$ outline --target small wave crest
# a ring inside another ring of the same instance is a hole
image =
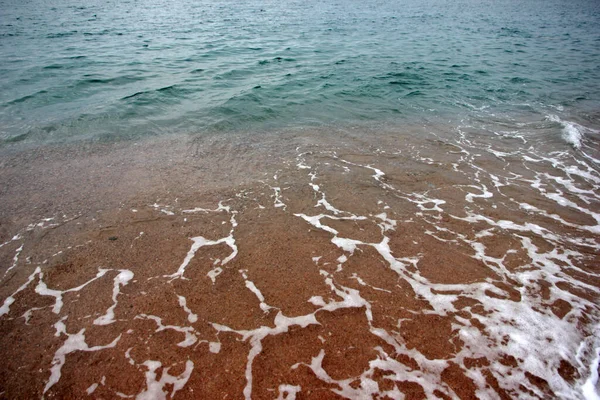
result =
[[[562,133],[562,138],[568,143],[576,149],[580,149],[582,145],[585,136],[584,133],[585,127],[573,122],[561,120],[558,116],[554,115],[548,115],[548,120],[558,123],[563,126]]]

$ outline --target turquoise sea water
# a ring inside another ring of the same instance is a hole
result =
[[[182,1],[150,0],[108,1],[34,0],[30,1],[2,0],[0,4],[0,140],[5,144],[15,142],[42,143],[82,139],[117,139],[169,133],[245,130],[254,132],[291,127],[379,123],[406,124],[445,123],[452,127],[464,123],[484,127],[491,124],[509,129],[549,129],[558,133],[574,126],[592,128],[579,134],[595,136],[600,120],[600,2],[593,0],[416,1],[366,0],[284,1],[228,0]]]

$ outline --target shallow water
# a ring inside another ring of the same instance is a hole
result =
[[[6,155],[2,173],[10,184],[5,188],[0,253],[2,262],[0,324],[2,351],[8,361],[0,372],[4,397],[74,397],[199,398],[378,398],[595,398],[600,345],[598,304],[600,232],[598,153],[586,148],[551,151],[553,143],[531,146],[528,138],[416,128],[412,131],[374,130],[315,131],[299,130],[254,136],[217,135],[182,143],[181,138],[75,151],[66,146]],[[40,187],[43,196],[31,196]],[[26,154],[28,169],[21,167]]]

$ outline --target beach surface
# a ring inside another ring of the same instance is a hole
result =
[[[517,134],[489,135],[441,126],[287,130],[274,133],[161,137],[137,141],[2,149],[0,208],[0,398],[253,398],[257,399],[422,398],[596,398],[600,341],[600,270],[600,179],[598,146],[576,146]]]

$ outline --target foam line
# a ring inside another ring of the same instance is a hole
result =
[[[346,160],[339,159],[344,163],[368,169],[372,170],[376,173],[371,177],[375,179],[382,188],[393,191],[399,194],[401,198],[402,198],[416,204],[419,209],[423,211],[429,211],[444,212],[440,205],[446,204],[446,200],[431,198],[424,193],[415,193],[405,194],[391,185],[383,181],[382,178],[386,175],[383,171],[370,165],[363,165],[350,162]],[[432,204],[432,207],[426,207],[427,204]]]
[[[178,295],[177,297],[178,297],[179,304],[184,310],[188,315],[188,322],[193,323],[197,322],[198,318],[197,314],[194,314],[187,306],[186,298],[183,296]]]
[[[386,289],[379,288],[371,285],[367,283],[355,273],[353,273],[351,277],[351,278],[355,280],[362,286],[366,286],[372,288],[373,290],[380,291],[388,293],[392,293],[392,292]]]
[[[390,231],[395,230],[395,229],[397,225],[397,221],[389,218],[388,217],[386,213],[381,213],[377,215],[374,216],[377,218],[382,221],[378,224],[382,231],[382,234],[388,231]]]
[[[20,292],[27,288],[32,281],[34,280],[36,275],[41,275],[41,268],[37,267],[33,273],[29,276],[27,281],[22,285],[12,294],[4,300],[2,307],[0,307],[0,317],[4,315],[9,313],[10,307],[15,301],[15,296]]]
[[[184,388],[190,377],[194,368],[194,364],[191,360],[187,360],[185,364],[185,370],[179,376],[173,376],[168,373],[170,368],[163,368],[160,380],[156,380],[157,376],[156,372],[162,365],[159,361],[147,360],[143,364],[147,369],[145,375],[147,388],[136,396],[136,400],[165,400],[169,394],[168,389],[165,392],[165,385],[173,386],[169,397],[172,399],[176,392]]]
[[[167,209],[171,207],[169,206],[162,206],[156,203],[153,204],[149,206],[167,215],[171,216],[175,215],[175,213]]]
[[[277,208],[281,208],[286,209],[286,205],[281,199],[281,188],[279,187],[272,187],[270,188],[274,191],[274,195],[271,197],[274,197],[274,207]]]
[[[327,201],[325,193],[321,191],[320,186],[312,183],[308,183],[316,193],[321,195],[321,199],[318,200],[314,208],[323,206],[327,211],[330,211],[337,215],[344,213],[332,205]],[[316,178],[316,174],[310,174],[311,182]]]
[[[488,192],[487,186],[482,184],[481,187],[479,187],[472,185],[468,186],[476,189],[481,190],[482,194],[479,194],[469,193],[465,196],[465,200],[470,203],[472,203],[474,198],[480,198],[484,199],[491,198],[493,197],[493,193],[489,191]]]
[[[50,377],[47,382],[43,391],[43,395],[45,395],[51,387],[55,385],[61,378],[61,370],[66,361],[66,357],[67,355],[76,351],[84,351],[91,352],[115,347],[122,336],[120,335],[107,345],[89,347],[85,341],[85,329],[81,329],[77,334],[70,334],[66,331],[66,327],[62,319],[54,325],[57,331],[56,335],[59,336],[65,334],[67,338],[60,348],[56,352],[53,358]]]
[[[296,399],[296,395],[301,391],[301,387],[298,385],[280,384],[278,390],[279,390],[279,394],[276,400],[294,400]]]
[[[293,326],[298,326],[304,328],[310,325],[319,324],[316,318],[316,313],[324,311],[333,312],[340,309],[349,308],[365,308],[365,314],[368,320],[373,333],[390,341],[397,345],[397,343],[388,335],[386,335],[371,325],[372,319],[372,313],[370,303],[360,296],[360,291],[345,287],[338,288],[334,283],[332,279],[326,271],[320,271],[325,278],[326,283],[332,290],[337,295],[343,300],[339,301],[334,301],[327,303],[320,297],[313,297],[309,301],[321,308],[310,314],[294,317],[286,317],[280,310],[276,316],[273,328],[264,326],[251,330],[234,330],[224,325],[213,323],[213,327],[219,332],[228,332],[238,334],[242,336],[242,340],[250,342],[251,348],[248,354],[245,374],[247,382],[243,392],[246,399],[251,399],[253,379],[252,370],[253,361],[257,355],[262,352],[262,340],[269,335],[277,335],[288,332],[289,328]]]
[[[223,205],[224,201],[220,201],[216,209],[208,209],[197,207],[193,209],[189,209],[181,211],[184,213],[194,213],[201,212],[205,213],[218,212],[224,211],[229,213],[231,211],[230,206],[227,206]]]
[[[571,227],[582,230],[585,230],[595,234],[600,234],[600,223],[592,226],[575,224],[564,220],[563,218],[556,214],[550,214],[546,211],[538,208],[534,206],[523,202],[519,203],[519,207],[524,210],[534,212],[545,217],[550,218],[561,223],[563,225]]]
[[[484,222],[490,225],[498,228],[520,232],[531,232],[553,243],[559,243],[565,240],[578,245],[597,248],[600,248],[600,245],[589,243],[574,237],[569,237],[559,236],[536,224],[527,222],[523,224],[518,224],[508,220],[500,220],[496,221],[484,216],[475,214],[471,212],[467,212],[467,217],[459,217],[450,215],[452,218],[472,223],[480,222]]]
[[[567,301],[575,307],[566,320],[558,322],[555,315],[547,311],[539,316],[539,300],[534,297],[526,296],[529,292],[521,291],[522,300],[518,304],[510,300],[489,298],[484,292],[491,292],[501,296],[506,294],[490,283],[477,283],[465,285],[434,285],[416,273],[408,273],[406,266],[410,264],[417,266],[419,258],[397,259],[392,255],[387,236],[379,243],[367,243],[348,238],[339,238],[336,230],[321,223],[324,215],[310,216],[303,214],[295,214],[316,228],[326,231],[334,235],[332,243],[352,254],[358,246],[372,246],[402,278],[409,282],[417,294],[427,300],[433,306],[433,313],[443,315],[456,312],[452,303],[457,299],[456,295],[435,293],[431,290],[456,291],[469,298],[474,298],[481,302],[486,313],[473,315],[487,330],[484,335],[477,329],[472,329],[470,321],[455,317],[462,324],[455,328],[461,331],[465,346],[455,359],[459,363],[475,351],[487,353],[487,359],[496,360],[503,354],[522,354],[525,361],[516,369],[512,378],[501,366],[496,366],[499,373],[496,377],[505,388],[520,392],[519,385],[524,385],[533,393],[543,396],[539,389],[527,381],[525,371],[547,379],[555,393],[572,394],[571,389],[554,379],[559,364],[547,364],[539,362],[547,358],[546,343],[563,343],[565,337],[572,337],[565,342],[576,343],[580,333],[573,322],[584,310],[595,306],[565,291],[552,290],[549,302],[559,299]],[[555,249],[548,253],[541,253],[527,237],[520,237],[524,247],[535,264],[544,267],[537,273],[526,271],[515,274],[508,271],[503,265],[504,257],[492,257],[486,254],[485,245],[443,228],[438,229],[457,237],[448,241],[460,240],[471,246],[475,252],[474,258],[479,259],[502,276],[517,280],[527,287],[541,280],[552,283],[563,281],[593,291],[593,285],[579,283],[560,271],[554,260],[559,260],[574,269],[570,258],[579,256],[577,252]],[[471,222],[485,222],[497,229],[506,229],[538,235],[557,244],[565,239],[537,225],[529,223],[519,224],[506,220],[497,221],[469,212],[466,218],[451,217]],[[368,380],[361,379],[360,389],[346,387],[343,381],[333,382],[319,364],[325,353],[314,359],[310,369],[322,380],[340,385],[341,389],[333,391],[349,398],[370,397],[377,392]],[[425,207],[431,198],[414,193],[406,197],[410,201],[417,201],[423,210],[443,212],[439,205],[444,204],[444,200],[434,199],[432,207]],[[470,377],[478,388],[477,393],[482,396],[488,394],[485,379],[479,370],[464,370],[465,374]],[[436,374],[419,383],[432,396],[436,386],[441,385],[440,374],[445,365],[440,364]],[[309,301],[322,309],[335,309],[335,303],[326,303],[321,296],[313,296]],[[393,345],[394,341],[385,331],[371,326],[371,332]],[[369,307],[358,294],[352,299],[343,298],[350,304],[366,307],[368,313]],[[572,346],[562,345],[558,352],[562,354],[573,354]],[[491,235],[489,227],[477,233],[477,238]],[[499,346],[503,337],[511,337],[514,343]],[[590,246],[584,241],[574,238],[568,241]],[[422,357],[412,354],[421,366],[425,362]],[[395,344],[397,351],[406,354],[406,348]],[[380,181],[382,174],[377,171],[373,178]],[[485,186],[483,197],[490,197]]]
[[[14,241],[21,239],[21,235],[19,234],[18,234],[14,236],[9,240],[1,244],[0,243],[0,248],[1,248],[6,245]]]
[[[246,272],[248,270],[240,270],[239,272],[241,273],[245,281],[245,285],[249,290],[253,292],[258,299],[260,303],[260,307],[263,312],[267,313],[269,310],[273,308],[265,303],[265,299],[261,292],[252,281],[248,280],[248,278]]]
[[[55,297],[55,303],[52,310],[55,314],[59,314],[63,306],[63,301],[62,299],[65,293],[76,292],[81,290],[91,283],[104,276],[109,270],[105,269],[99,269],[95,277],[86,282],[80,286],[62,291],[53,289],[49,289],[46,284],[43,280],[43,273],[39,272],[39,280],[38,284],[35,289],[35,292],[43,296],[48,296]]]
[[[133,277],[135,275],[129,270],[120,270],[120,272],[114,279],[113,293],[112,295],[113,305],[106,311],[105,315],[98,317],[93,323],[96,325],[107,325],[116,322],[114,318],[114,311],[118,303],[117,297],[119,296],[121,286],[126,286]]]
[[[24,247],[24,244],[22,244],[16,251],[16,253],[13,259],[13,262],[11,266],[5,271],[4,276],[5,277],[12,269],[16,267],[18,262],[19,256],[21,253]]]
[[[299,326],[303,328],[309,325],[315,324],[319,324],[315,317],[314,313],[303,316],[293,317],[286,317],[280,310],[275,318],[274,322],[275,326],[273,328],[262,326],[253,330],[234,330],[224,325],[213,323],[212,326],[219,332],[227,332],[236,333],[242,336],[242,340],[250,343],[251,347],[247,359],[245,375],[247,383],[243,391],[246,400],[251,399],[253,381],[252,368],[253,361],[257,355],[262,352],[262,339],[270,335],[277,335],[288,332],[289,328],[293,326]]]
[[[216,283],[216,279],[223,271],[224,270],[220,267],[216,267],[208,272],[207,275],[211,280],[214,285]]]
[[[591,363],[589,367],[590,372],[588,377],[585,381],[581,388],[582,393],[583,397],[587,400],[600,400],[600,396],[597,388],[599,375],[598,370],[600,366],[600,347],[596,347],[594,350],[595,356]]]
[[[206,238],[200,236],[191,238],[194,243],[193,243],[184,260],[180,266],[177,272],[171,275],[165,275],[165,277],[172,278],[184,278],[185,269],[193,258],[195,254],[201,247],[206,246],[212,246],[217,245],[223,243],[228,245],[232,250],[231,254],[221,262],[221,266],[232,260],[237,255],[238,251],[235,241],[232,235],[229,236],[213,241],[205,239]]]
[[[180,347],[188,347],[192,345],[198,341],[195,331],[193,327],[184,327],[173,325],[163,325],[161,318],[157,316],[144,314],[140,314],[135,317],[135,319],[144,319],[151,320],[155,322],[157,326],[156,332],[160,332],[166,330],[173,330],[185,334],[185,339],[177,344]]]
[[[230,223],[232,227],[228,236],[217,240],[209,240],[201,236],[191,238],[193,243],[184,260],[176,272],[170,275],[164,275],[164,277],[175,279],[186,279],[184,276],[186,268],[194,257],[196,253],[201,247],[218,245],[223,243],[229,246],[232,251],[229,256],[221,261],[222,266],[226,264],[238,255],[238,250],[235,239],[233,235],[235,227],[237,227],[237,222],[235,218],[236,211],[231,211]],[[216,276],[221,273],[214,270],[208,273],[208,275],[214,283]],[[217,211],[223,210],[230,212],[229,206],[225,207],[220,203]]]
[[[46,223],[54,220],[56,218],[52,217],[50,218],[43,218],[40,222],[36,223],[29,224],[26,229],[26,231],[30,232],[37,228],[46,229],[51,227],[55,227],[60,225],[58,224],[50,224],[46,225]]]

